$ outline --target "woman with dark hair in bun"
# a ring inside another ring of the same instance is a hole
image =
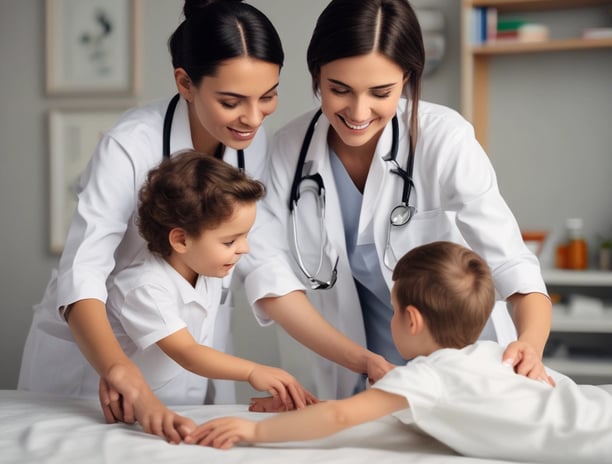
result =
[[[35,307],[33,320],[24,351],[18,389],[78,397],[99,396],[106,421],[139,422],[144,430],[175,442],[180,440],[179,428],[190,421],[173,413],[154,395],[138,369],[122,350],[110,326],[105,305],[107,300],[107,282],[147,247],[136,226],[137,194],[149,171],[165,158],[185,149],[192,149],[220,158],[257,178],[262,178],[267,143],[261,122],[277,108],[277,88],[284,55],[279,36],[268,18],[253,6],[234,0],[185,0],[184,20],[170,37],[169,44],[178,94],[126,112],[102,137],[79,183],[77,209],[72,221],[58,269],[54,272],[41,303]],[[73,381],[93,368],[100,377],[99,384],[85,386]],[[228,334],[229,324],[227,318],[217,324],[217,334]],[[215,349],[225,350],[224,336],[214,342]],[[303,406],[302,398],[291,398],[296,406]],[[227,391],[226,385],[216,391],[217,395]]]

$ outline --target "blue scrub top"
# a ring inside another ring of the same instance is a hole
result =
[[[351,269],[357,288],[364,320],[367,344],[369,350],[383,356],[390,362],[397,365],[405,365],[406,361],[401,357],[394,344],[391,334],[390,323],[393,315],[393,311],[390,301],[390,292],[385,282],[380,268],[379,261],[373,240],[356,246],[363,195],[356,187],[337,155],[330,148],[330,157],[332,169],[339,196],[339,200],[341,208],[348,256]]]

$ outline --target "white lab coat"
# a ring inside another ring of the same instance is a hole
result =
[[[524,245],[515,219],[499,192],[494,171],[487,156],[475,138],[472,126],[452,109],[422,101],[419,107],[419,132],[414,164],[414,189],[411,199],[417,210],[416,215],[407,225],[394,229],[391,239],[393,250],[398,258],[414,247],[437,240],[448,240],[468,246],[484,257],[491,268],[500,300],[515,293],[546,292],[537,258]],[[277,133],[268,158],[268,192],[264,202],[265,214],[258,214],[256,229],[251,233],[251,252],[240,268],[245,274],[245,291],[261,325],[271,323],[256,301],[267,296],[283,295],[293,290],[308,288],[301,273],[289,256],[288,240],[269,240],[272,215],[283,238],[291,224],[288,208],[289,194],[301,145],[314,111],[296,118]],[[331,324],[355,341],[365,346],[365,335],[359,300],[347,257],[340,205],[328,154],[327,137],[329,122],[323,114],[316,127],[306,161],[312,163],[311,173],[318,172],[323,179],[326,191],[326,209],[325,226],[329,239],[339,258],[337,283],[333,289],[307,292],[313,304]],[[392,133],[390,122],[379,139],[364,191],[357,243],[366,243],[373,238],[384,278],[390,289],[392,285],[391,272],[383,263],[390,211],[400,202],[403,183],[399,176],[390,173],[391,165],[382,158],[390,152]],[[316,355],[312,361],[315,393],[322,398],[340,398],[351,395],[357,379],[355,374]],[[490,319],[498,341],[505,345],[517,336],[504,302],[499,301]],[[408,155],[408,139],[402,99],[398,108],[400,137],[397,162],[405,168]],[[305,254],[318,254],[320,245],[310,237],[318,227],[311,225],[300,230],[301,248]],[[313,224],[319,224],[313,208],[310,216]],[[257,232],[267,227],[267,233]]]
[[[169,99],[162,99],[140,108],[127,111],[108,132],[103,135],[79,183],[78,206],[72,221],[58,270],[54,271],[41,303],[35,306],[32,324],[25,345],[18,385],[18,389],[78,396],[70,375],[78,376],[80,372],[58,372],[55,368],[57,360],[63,357],[73,357],[75,366],[80,365],[83,358],[63,317],[62,310],[66,305],[85,298],[93,298],[105,302],[107,298],[107,280],[128,265],[146,246],[135,222],[138,192],[150,170],[162,161],[163,123]],[[180,99],[173,118],[170,140],[170,153],[193,148],[186,102]],[[261,178],[264,172],[267,141],[263,128],[245,151],[245,169],[252,177]],[[229,309],[226,318],[219,317],[215,332],[214,347],[225,352],[229,331]],[[225,388],[218,388],[216,402],[235,402],[233,390],[226,399],[221,396],[229,390]],[[228,148],[223,159],[237,167],[237,151]]]

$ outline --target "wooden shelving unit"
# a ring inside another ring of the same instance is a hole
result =
[[[534,11],[538,11],[551,9],[585,8],[595,6],[606,5],[610,3],[608,0],[464,0],[464,5],[468,7],[486,7],[488,6],[497,8],[499,12]]]
[[[461,102],[463,115],[473,123],[478,140],[486,148],[488,143],[489,97],[490,61],[500,55],[596,49],[612,49],[612,38],[595,39],[570,38],[559,40],[550,40],[542,42],[528,43],[510,42],[490,43],[482,45],[473,45],[470,41],[470,18],[473,7],[495,7],[500,14],[511,12],[527,12],[605,6],[609,5],[612,9],[612,0],[463,0],[462,13],[462,51]]]
[[[604,48],[612,48],[612,38],[604,39],[575,39],[553,40],[544,42],[526,43],[496,43],[472,47],[472,54],[476,56],[489,55],[497,55],[519,53],[550,52],[557,51],[582,50]]]
[[[575,286],[600,287],[607,287],[612,288],[612,271],[584,270],[576,271],[570,270],[550,269],[546,269],[542,271],[544,279],[548,285]]]
[[[477,138],[486,149],[488,144],[490,72],[491,62],[502,56],[540,53],[579,52],[585,50],[612,50],[612,38],[586,39],[575,37],[557,38],[540,42],[492,42],[475,45],[471,43],[472,32],[471,27],[473,8],[482,7],[496,8],[499,16],[517,13],[535,13],[545,23],[547,16],[572,15],[576,9],[597,8],[612,12],[612,0],[462,0],[462,59],[461,93],[463,114],[474,126]],[[567,297],[572,294],[585,295],[603,299],[606,303],[602,312],[594,314],[583,308],[556,306],[553,315],[551,337],[553,343],[550,347],[555,356],[544,359],[547,365],[579,380],[585,379],[607,383],[612,383],[612,355],[609,348],[612,344],[612,272],[544,270],[543,275],[547,284]],[[518,73],[528,73],[529,69],[520,66],[520,60],[516,60]],[[568,356],[556,352],[555,347],[567,348]],[[572,55],[568,55],[568,66],[572,64]]]
[[[585,271],[553,270],[544,270],[543,276],[548,286],[567,296],[572,294],[585,295],[595,292],[604,302],[598,310],[588,309],[579,303],[553,305],[551,333],[549,340],[549,347],[565,346],[570,355],[560,355],[553,350],[544,361],[546,365],[576,379],[580,383],[612,383],[612,352],[609,348],[612,336],[612,272],[591,270]],[[572,347],[584,350],[588,345],[589,354],[580,356],[573,356]]]

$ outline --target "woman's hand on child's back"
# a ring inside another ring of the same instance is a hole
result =
[[[307,390],[289,373],[281,369],[259,364],[255,364],[247,379],[253,388],[259,391],[266,391],[276,399],[273,403],[276,411],[298,409],[318,402],[317,398]],[[272,409],[266,409],[267,412],[272,412]]]
[[[503,363],[507,365],[512,366],[515,372],[520,375],[555,386],[555,382],[547,373],[544,365],[540,356],[534,348],[529,344],[519,340],[511,343],[507,347],[503,355]]]
[[[370,352],[370,356],[367,358],[366,365],[367,370],[366,371],[368,377],[368,381],[372,384],[376,382],[381,379],[384,375],[397,366],[394,365],[388,362],[383,356]]]

